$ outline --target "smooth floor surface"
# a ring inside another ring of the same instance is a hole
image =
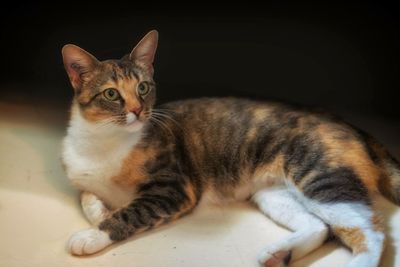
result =
[[[75,257],[67,253],[66,244],[70,235],[76,231],[89,227],[89,223],[84,218],[78,200],[78,192],[69,185],[60,163],[60,143],[66,128],[67,110],[41,106],[8,104],[0,102],[0,267],[27,266],[109,266],[162,267],[176,266],[205,267],[223,266],[236,267],[257,266],[256,256],[263,247],[286,236],[289,232],[273,223],[249,204],[241,203],[224,207],[218,206],[202,206],[194,213],[172,224],[151,232],[139,235],[119,244],[114,245],[102,252],[89,257]],[[388,239],[381,266],[388,267],[400,267],[400,209],[385,200],[381,200],[377,202],[385,217]],[[351,256],[350,251],[331,240],[322,247],[303,259],[293,263],[291,266],[336,267],[345,266]],[[380,136],[387,139],[386,143],[393,144],[394,151],[399,151],[400,135],[397,143],[390,130],[394,127],[384,122],[375,121],[371,124],[375,132],[385,131]]]

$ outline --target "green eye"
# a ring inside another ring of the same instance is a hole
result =
[[[103,93],[104,96],[107,100],[114,101],[118,100],[120,97],[120,96],[117,90],[113,88],[109,88],[109,89],[104,90]]]
[[[139,84],[137,88],[137,91],[140,96],[145,96],[150,90],[149,85],[147,83],[143,82]]]

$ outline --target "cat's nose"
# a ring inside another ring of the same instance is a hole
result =
[[[136,115],[137,116],[139,116],[142,110],[142,107],[140,106],[135,108],[134,108],[130,110],[130,111]]]

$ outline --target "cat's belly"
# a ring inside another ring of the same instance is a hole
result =
[[[80,190],[90,192],[94,194],[104,201],[106,205],[113,209],[119,208],[128,204],[134,199],[134,192],[133,188],[123,187],[115,183],[112,178],[120,172],[122,160],[118,158],[102,157],[100,156],[95,158],[82,156],[74,151],[73,147],[65,147],[63,154],[63,161],[66,167],[67,175],[73,185]]]
[[[241,184],[236,185],[234,189],[228,190],[228,192],[224,192],[224,190],[220,188],[212,186],[208,187],[203,194],[202,198],[201,203],[206,205],[210,204],[215,205],[220,205],[225,204],[231,202],[242,201],[246,201],[252,198],[255,193],[263,189],[268,188],[281,188],[287,186],[284,178],[273,173],[267,172],[257,173],[257,174],[250,177],[246,177]]]

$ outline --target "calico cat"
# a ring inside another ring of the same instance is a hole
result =
[[[351,249],[354,255],[348,266],[367,267],[378,266],[383,248],[384,236],[380,218],[371,198],[378,192],[400,205],[400,165],[380,144],[367,134],[331,116],[295,108],[284,104],[233,98],[205,98],[167,103],[155,109],[156,86],[153,80],[153,64],[158,38],[157,31],[150,31],[129,54],[118,60],[99,61],[93,56],[75,45],[65,45],[62,50],[64,64],[75,93],[72,105],[70,123],[63,144],[63,159],[68,178],[81,192],[81,204],[87,219],[93,224],[93,228],[78,232],[70,238],[68,248],[73,255],[94,254],[113,243],[179,218],[190,213],[206,195],[222,200],[251,200],[271,219],[293,231],[287,238],[268,246],[260,253],[259,263],[264,266],[282,266],[300,258],[321,246],[331,233]]]

